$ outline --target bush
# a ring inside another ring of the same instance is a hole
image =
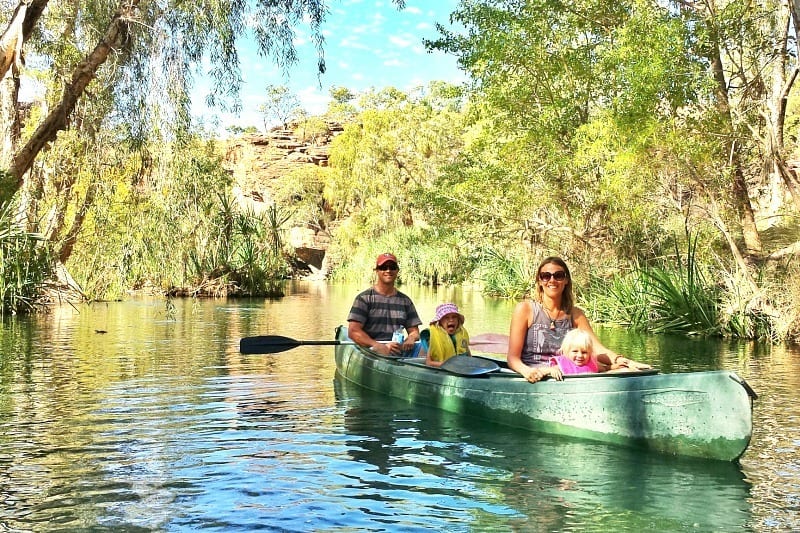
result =
[[[54,263],[47,244],[41,236],[23,231],[14,221],[12,204],[7,202],[0,206],[0,315],[8,313],[14,314],[34,311],[41,303],[46,282],[53,277]]]

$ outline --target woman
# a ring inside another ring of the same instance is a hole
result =
[[[536,382],[551,374],[549,363],[550,358],[557,354],[567,332],[575,328],[586,331],[591,337],[596,361],[605,369],[624,367],[636,370],[650,368],[649,365],[636,362],[622,356],[605,347],[597,337],[583,311],[574,305],[570,272],[565,262],[557,257],[548,257],[542,261],[537,270],[535,298],[518,303],[514,310],[511,321],[507,359],[509,367],[523,376],[532,383]]]

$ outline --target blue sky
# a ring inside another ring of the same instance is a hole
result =
[[[449,27],[449,16],[458,4],[458,0],[406,0],[406,8],[399,11],[390,0],[330,0],[330,10],[322,29],[326,41],[324,46],[327,72],[319,78],[316,71],[317,53],[306,28],[300,27],[294,40],[301,60],[285,74],[279,69],[257,56],[252,43],[242,42],[240,46],[244,84],[241,89],[242,111],[239,116],[208,110],[203,103],[207,87],[201,79],[197,86],[194,114],[207,120],[218,117],[222,129],[233,124],[244,127],[252,125],[263,130],[263,119],[256,110],[265,100],[266,85],[285,85],[299,98],[302,107],[312,115],[325,111],[329,100],[329,89],[334,86],[344,86],[356,93],[371,88],[379,89],[390,86],[407,91],[436,79],[457,83],[465,80],[464,74],[458,70],[455,58],[440,52],[427,53],[422,43],[423,38],[436,38],[435,22]]]

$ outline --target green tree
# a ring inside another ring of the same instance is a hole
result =
[[[762,255],[752,199],[768,188],[769,177],[779,175],[792,195],[797,174],[785,163],[790,151],[783,133],[787,98],[795,80],[796,62],[790,44],[797,32],[788,23],[796,2],[747,4],[727,0],[708,4],[662,3],[644,0],[617,2],[594,0],[574,8],[552,0],[514,1],[485,0],[461,3],[451,17],[464,31],[440,29],[442,37],[427,44],[453,54],[474,79],[473,116],[482,133],[502,144],[496,151],[479,142],[462,167],[462,175],[480,175],[495,162],[500,173],[524,169],[536,186],[508,204],[512,211],[533,213],[528,219],[512,216],[521,232],[540,227],[538,241],[554,228],[563,227],[560,237],[571,236],[594,246],[614,245],[622,234],[629,243],[642,240],[647,231],[657,239],[664,222],[682,217],[717,227],[731,248],[731,257],[747,268],[743,259]],[[533,209],[526,208],[524,198],[538,198]],[[646,250],[645,256],[660,252],[658,247]],[[472,160],[478,168],[466,170]],[[627,256],[630,246],[618,250]],[[738,234],[745,246],[739,251]]]
[[[338,218],[355,216],[362,231],[360,238],[374,238],[404,227],[427,224],[424,214],[427,194],[438,178],[441,166],[455,161],[462,146],[461,109],[447,100],[449,95],[437,85],[429,90],[408,94],[392,88],[364,93],[360,97],[360,107],[364,108],[353,121],[346,125],[343,133],[334,138],[331,148],[331,170],[325,189],[325,198]],[[346,230],[339,234],[346,241]]]
[[[105,70],[109,82],[94,89],[115,95],[115,108],[124,116],[136,116],[140,120],[130,125],[133,133],[142,133],[160,122],[147,120],[154,115],[163,116],[164,106],[152,105],[162,95],[170,106],[171,122],[180,127],[188,123],[193,69],[207,56],[212,61],[208,73],[215,83],[207,99],[211,105],[221,106],[231,98],[235,109],[241,80],[237,40],[250,31],[261,53],[285,68],[298,60],[293,41],[295,27],[304,23],[310,27],[312,39],[320,51],[318,69],[324,73],[325,63],[321,52],[324,39],[320,27],[326,12],[326,3],[322,0],[273,3],[238,2],[227,0],[206,0],[165,6],[149,0],[120,0],[116,6],[90,0],[55,5],[48,11],[49,2],[42,0],[30,2],[26,0],[19,3],[28,6],[22,22],[23,44],[14,47],[31,55],[40,53],[48,57],[47,39],[52,35],[56,36],[56,44],[73,43],[79,52],[71,58],[55,58],[62,62],[54,65],[58,71],[68,72],[61,90],[49,103],[50,111],[16,151],[7,169],[15,181],[12,188],[2,190],[0,201],[9,199],[24,184],[24,177],[43,148],[55,140],[58,132],[66,129],[77,105],[92,81]],[[60,26],[59,31],[42,33],[43,40],[32,41],[30,37],[42,14],[58,18],[44,21],[44,25],[54,23]],[[11,27],[19,27],[18,17],[11,19]],[[401,8],[405,2],[398,0],[394,2]]]
[[[266,100],[264,104],[259,105],[258,110],[262,115],[264,122],[264,128],[268,131],[275,120],[285,129],[288,127],[288,121],[299,110],[299,99],[285,86],[268,85],[266,88]]]

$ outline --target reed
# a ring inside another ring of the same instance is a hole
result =
[[[24,313],[36,311],[42,305],[47,281],[54,277],[54,262],[46,242],[40,235],[23,231],[14,221],[12,203],[6,202],[0,206],[0,315]]]
[[[637,271],[622,276],[604,277],[590,272],[587,289],[577,291],[582,306],[592,321],[610,323],[628,326],[636,330],[644,330],[648,329],[649,311],[649,298],[647,292],[647,278],[641,272]]]
[[[488,295],[509,298],[520,298],[530,293],[531,288],[535,286],[536,267],[530,261],[527,255],[517,256],[511,256],[491,247],[483,250],[476,278],[480,280],[483,285],[483,291]]]
[[[648,266],[637,266],[630,272],[609,280],[596,276],[591,277],[588,290],[580,295],[582,301],[591,302],[588,307],[592,319],[626,325],[638,330],[654,333],[678,333],[688,335],[720,335],[723,331],[719,318],[721,295],[717,285],[709,283],[703,267],[697,259],[696,252],[697,239],[689,238],[686,256],[676,253],[673,261],[665,260],[660,265]]]

